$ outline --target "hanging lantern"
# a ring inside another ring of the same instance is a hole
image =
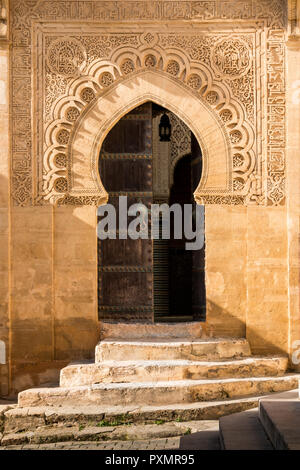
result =
[[[169,142],[171,139],[171,126],[169,118],[167,114],[165,113],[164,113],[161,118],[159,126],[159,133],[160,141],[163,142]]]

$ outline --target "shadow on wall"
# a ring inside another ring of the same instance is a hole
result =
[[[245,322],[233,315],[226,309],[219,306],[207,298],[207,318],[206,329],[207,335],[211,335],[215,337],[220,336],[231,337],[229,336],[238,337],[246,337],[248,340],[253,354],[260,354],[264,355],[271,354],[280,354],[287,355],[287,349],[284,349],[273,342],[269,341],[254,328]],[[229,326],[228,329],[224,328],[227,322]]]

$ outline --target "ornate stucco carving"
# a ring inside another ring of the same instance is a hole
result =
[[[248,1],[141,1],[125,2],[93,1],[35,1],[12,1],[12,52],[13,162],[12,181],[14,202],[19,205],[59,201],[65,204],[96,204],[104,197],[100,190],[101,182],[91,191],[83,184],[81,194],[78,185],[76,191],[72,192],[72,172],[71,149],[75,130],[96,101],[118,84],[148,70],[167,76],[191,92],[210,109],[226,139],[230,160],[228,168],[228,182],[223,192],[206,189],[204,182],[199,191],[199,202],[234,204],[280,204],[284,203],[285,140],[284,30],[286,15],[284,2],[278,0]],[[187,22],[171,34],[164,24],[181,19],[196,22],[191,32]],[[87,35],[75,22],[88,20]],[[148,25],[135,26],[137,20],[148,21]],[[122,31],[113,22],[124,20]],[[224,19],[228,24],[225,32],[223,27]],[[38,118],[32,124],[31,115]],[[227,27],[231,20],[232,31]],[[106,24],[105,30],[99,21]]]

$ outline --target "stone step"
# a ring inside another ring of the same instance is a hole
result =
[[[81,386],[70,388],[57,387],[49,388],[34,388],[19,393],[18,400],[19,407],[38,406],[55,406],[90,405],[94,404],[103,405],[119,404],[126,405],[164,405],[178,403],[192,403],[200,401],[208,401],[271,393],[288,390],[296,388],[300,376],[295,373],[281,377],[272,377],[206,380],[187,380],[163,382],[100,384]]]
[[[206,402],[157,406],[146,405],[142,406],[130,405],[104,406],[95,406],[77,405],[73,407],[67,406],[58,407],[54,406],[46,407],[17,407],[6,412],[5,415],[5,433],[13,433],[33,430],[38,427],[51,426],[72,426],[75,422],[84,426],[97,426],[99,422],[130,424],[134,423],[145,424],[154,424],[157,422],[175,421],[182,422],[194,420],[216,420],[223,416],[230,414],[257,407],[260,396],[252,396],[252,397]]]
[[[6,433],[0,441],[3,447],[12,446],[45,444],[71,441],[72,443],[87,442],[91,444],[97,442],[105,442],[110,443],[125,442],[132,441],[139,448],[141,443],[148,441],[148,449],[151,449],[150,445],[158,439],[178,437],[177,446],[178,449],[203,450],[219,450],[219,438],[218,434],[219,425],[218,421],[211,421],[174,422],[140,425],[123,425],[113,424],[109,425],[100,421],[97,426],[86,426],[73,422],[73,426],[56,426],[40,427],[34,431],[28,431],[20,433]],[[166,440],[164,448],[168,449],[168,443]],[[131,450],[135,447],[131,446]]]
[[[129,425],[109,423],[99,421],[96,426],[85,426],[74,421],[72,426],[53,426],[39,427],[38,429],[20,433],[5,433],[1,441],[1,445],[5,446],[25,444],[38,444],[54,442],[79,441],[126,441],[130,440],[134,441],[173,437],[176,436],[183,436],[203,429],[204,425],[203,421],[186,422],[182,423],[176,422],[170,422],[158,424],[148,424],[144,425],[138,424]]]
[[[219,435],[218,431],[200,432],[182,436],[163,438],[159,438],[134,441],[130,440],[106,441],[74,441],[68,442],[64,441],[60,442],[36,444],[28,444],[12,445],[0,448],[0,450],[27,450],[32,451],[36,450],[43,451],[73,451],[77,450],[82,451],[86,450],[93,451],[121,451],[122,453],[125,451],[146,451],[155,450],[157,455],[156,459],[158,462],[161,457],[159,451],[197,450],[220,450],[218,437]],[[127,456],[124,457],[117,457],[118,459],[123,458],[127,464]],[[174,460],[179,457],[175,453]],[[173,456],[168,458],[173,458]],[[113,459],[113,457],[108,458]]]
[[[88,385],[100,383],[119,383],[144,382],[173,381],[189,379],[194,380],[207,378],[211,379],[216,378],[231,378],[274,376],[281,376],[286,372],[288,364],[288,358],[284,357],[252,357],[243,359],[216,362],[179,360],[157,361],[104,361],[100,363],[78,363],[71,364],[61,370],[60,377],[60,386],[65,387],[74,387],[82,385]]]
[[[195,360],[214,360],[247,357],[251,355],[249,344],[246,339],[228,338],[216,338],[192,340],[174,339],[166,338],[163,340],[157,340],[152,338],[147,340],[135,340],[129,341],[121,340],[102,340],[96,347],[95,362],[109,361],[113,360],[118,361],[129,360],[133,361],[140,360]]]
[[[155,339],[172,338],[183,338],[191,340],[194,339],[199,339],[203,334],[203,323],[199,322],[195,322],[169,323],[165,322],[161,323],[121,323],[101,322],[100,336],[101,340],[114,338],[113,339],[125,340],[151,338]]]
[[[225,450],[272,450],[273,447],[260,421],[259,417],[258,408],[234,414],[220,418],[219,425],[221,448]]]
[[[259,401],[259,414],[261,422],[268,436],[276,450],[300,450],[300,403],[298,390],[294,390],[283,394],[277,394],[273,397],[267,397]]]

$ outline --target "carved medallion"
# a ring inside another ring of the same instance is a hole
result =
[[[95,93],[94,92],[91,88],[87,87],[85,87],[81,92],[80,96],[82,100],[86,102],[86,103],[90,103],[95,97]]]
[[[235,79],[247,73],[251,65],[251,56],[250,51],[246,43],[239,39],[234,39],[226,39],[218,42],[212,51],[211,56],[211,61],[215,71],[221,75],[231,79]]]
[[[75,75],[79,73],[84,67],[86,60],[86,53],[84,48],[81,43],[73,38],[66,38],[53,41],[49,48],[47,56],[47,64],[51,72],[66,77],[70,77]]]

